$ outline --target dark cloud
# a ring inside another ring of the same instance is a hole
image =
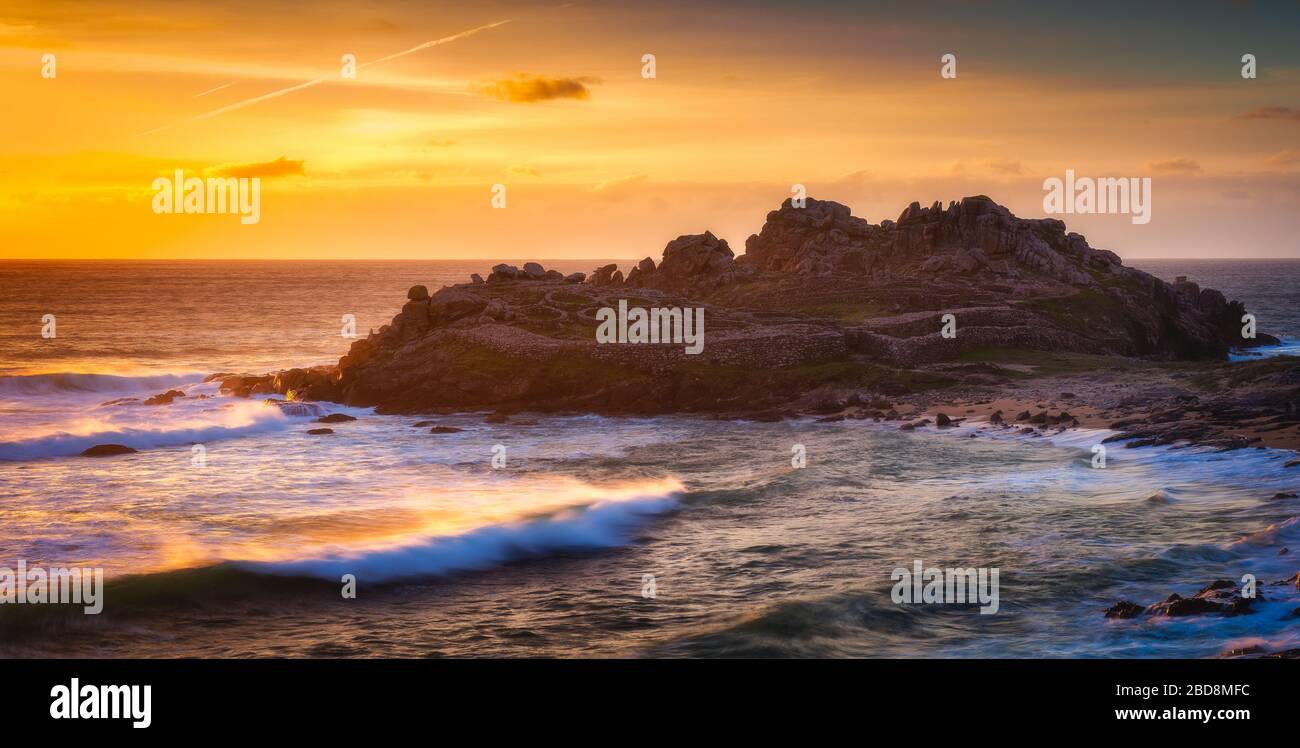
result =
[[[273,161],[231,165],[217,168],[213,171],[217,176],[241,178],[248,177],[276,177],[298,175],[304,175],[304,160],[289,160],[283,156]]]
[[[599,79],[591,77],[556,78],[518,73],[509,78],[482,81],[472,86],[472,90],[480,94],[505,101],[520,103],[530,103],[558,99],[568,99],[587,100],[590,95],[589,85],[600,83]]]

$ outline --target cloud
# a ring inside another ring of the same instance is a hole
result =
[[[267,178],[296,175],[301,176],[305,174],[303,160],[290,160],[282,156],[272,161],[233,165],[218,167],[212,171],[216,176],[241,178],[248,177],[267,177]]]
[[[558,99],[568,99],[587,100],[590,95],[589,85],[600,83],[599,79],[591,77],[553,78],[522,73],[517,73],[509,78],[482,81],[471,86],[471,90],[479,94],[506,101],[521,103],[530,103]]]
[[[1282,167],[1286,167],[1293,166],[1300,163],[1300,150],[1294,149],[1285,149],[1266,158],[1266,163],[1271,166]]]
[[[1014,161],[1002,159],[987,159],[980,163],[991,171],[1005,174],[1018,175],[1024,172],[1022,164],[1018,161]]]
[[[970,165],[978,171],[1007,175],[1020,175],[1024,173],[1024,168],[1020,161],[997,158],[986,158],[974,162]],[[965,175],[969,171],[967,162],[958,160],[949,166],[949,172],[955,175]]]
[[[512,164],[508,167],[507,172],[513,175],[529,176],[536,177],[541,176],[533,167],[522,164]]]
[[[1275,107],[1260,107],[1238,116],[1242,119],[1290,120],[1300,122],[1300,109],[1274,106]]]
[[[860,187],[873,178],[873,176],[868,170],[857,170],[843,175],[833,180],[832,184],[840,186]]]
[[[1180,157],[1177,158],[1154,162],[1148,162],[1145,167],[1152,172],[1161,173],[1175,173],[1188,174],[1199,173],[1203,171],[1202,167],[1196,161],[1186,158]]]
[[[594,192],[603,193],[615,192],[644,182],[648,178],[647,174],[642,173],[626,177],[617,178],[596,184],[592,189]]]

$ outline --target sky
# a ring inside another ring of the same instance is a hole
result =
[[[0,1],[0,89],[8,106],[0,117],[0,259],[262,259],[657,258],[673,237],[712,229],[738,253],[798,183],[814,198],[837,200],[869,220],[896,219],[907,205],[985,193],[1023,217],[1044,217],[1043,180],[1066,175],[1152,178],[1151,221],[1137,225],[1126,215],[1061,215],[1070,229],[1125,258],[1300,257],[1300,1],[1007,2],[1003,1],[821,2],[392,2],[160,2],[149,0],[44,3]],[[155,214],[153,181],[181,169],[185,176],[257,176],[261,184],[259,222],[245,225],[234,215]],[[1256,55],[1257,78],[1243,79],[1241,57]],[[956,57],[956,78],[940,76],[946,53]],[[344,78],[343,55],[356,56],[356,79]],[[505,208],[493,208],[493,185],[505,185]],[[655,78],[643,77],[645,54],[655,55]]]

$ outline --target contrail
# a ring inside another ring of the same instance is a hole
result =
[[[272,99],[335,79],[331,76],[309,80],[299,84],[233,103],[205,113],[181,121],[199,121],[240,109],[253,104]],[[511,21],[507,19],[478,27],[417,45],[409,49],[386,56],[363,64],[357,67],[366,67],[454,41],[500,26]],[[172,123],[137,134],[133,138],[140,137],[171,128],[177,123]]]
[[[230,82],[202,92],[194,95],[192,98],[199,98],[224,89],[234,85],[234,82]]]
[[[362,64],[358,67],[365,67],[414,53],[421,50],[450,42],[475,34],[481,31],[495,28],[511,21],[507,20],[496,22],[418,45],[407,50],[397,53]]]

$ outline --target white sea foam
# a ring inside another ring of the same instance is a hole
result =
[[[79,412],[39,424],[32,424],[22,430],[23,438],[8,438],[18,432],[0,432],[0,461],[28,460],[77,455],[88,448],[100,444],[121,444],[138,450],[205,442],[246,436],[283,429],[300,421],[258,400],[228,401],[224,398],[187,402],[180,399],[171,405],[127,408],[90,413]]]
[[[241,562],[236,564],[247,570],[291,576],[310,576],[338,581],[345,574],[353,574],[361,584],[446,575],[495,567],[510,561],[568,551],[591,551],[624,546],[633,541],[636,533],[650,517],[671,511],[679,505],[676,492],[661,484],[642,493],[570,508],[551,515],[509,523],[489,525],[454,535],[429,537],[392,547],[352,551],[343,550],[322,557],[282,562]]]

